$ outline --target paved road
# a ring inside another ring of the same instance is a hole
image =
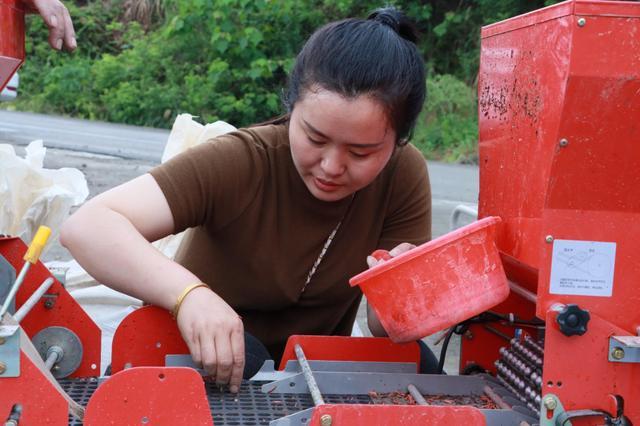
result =
[[[46,147],[71,151],[115,156],[124,159],[123,163],[131,164],[138,160],[143,165],[152,165],[159,162],[169,131],[162,129],[157,129],[59,117],[47,115],[19,112],[0,111],[0,143],[10,143],[16,145],[25,145],[35,139],[43,139]],[[477,202],[478,192],[478,170],[476,166],[446,164],[435,162],[428,162],[432,187],[433,203],[433,235],[438,236],[447,232],[449,228],[449,217],[454,207],[461,203],[473,204]],[[110,187],[108,183],[97,185],[101,191]],[[110,161],[110,167],[116,170],[118,161]],[[139,173],[143,173],[149,168],[139,167]],[[69,160],[78,154],[69,154]],[[122,182],[114,181],[112,187]]]
[[[0,111],[0,142],[4,141],[20,145],[24,145],[35,139],[43,139],[47,147],[109,155],[131,159],[154,161],[159,162],[165,142],[169,134],[169,130],[124,125],[22,112]]]

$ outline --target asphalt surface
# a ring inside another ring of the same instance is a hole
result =
[[[7,111],[1,110],[0,115],[0,143],[10,143],[20,145],[25,145],[36,139],[44,139],[45,146],[61,149],[107,155],[153,162],[159,162],[165,142],[169,134],[168,130],[108,123],[31,113]]]
[[[90,193],[89,198],[147,172],[159,162],[169,131],[165,130],[67,118],[47,115],[0,110],[0,142],[14,145],[19,155],[23,154],[25,146],[34,139],[43,139],[47,152],[44,163],[45,168],[56,169],[64,167],[72,167],[81,170],[86,176]],[[434,238],[447,233],[450,227],[450,217],[454,208],[461,204],[474,205],[478,198],[478,170],[477,166],[448,164],[428,161],[428,166],[432,189],[432,221]],[[456,372],[459,353],[459,339],[453,339],[445,367],[449,373]],[[43,260],[67,260],[71,258],[68,252],[55,242]],[[358,315],[358,322],[364,334],[368,335],[364,303]],[[425,339],[437,353],[441,348],[433,345],[436,335]],[[469,223],[472,219],[463,217],[462,223]]]

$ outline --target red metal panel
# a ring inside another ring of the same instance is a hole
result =
[[[187,368],[137,367],[120,372],[112,376],[99,386],[92,396],[86,408],[84,422],[85,426],[104,425],[138,425],[143,424],[172,426],[177,424],[192,425],[213,425],[203,380],[195,370]]]
[[[576,0],[574,1],[566,1],[562,3],[544,8],[522,15],[493,24],[483,27],[481,31],[482,38],[503,34],[510,31],[519,30],[529,26],[538,25],[544,22],[560,18],[568,15],[593,16],[640,17],[637,7],[634,2],[628,1],[612,1]]]
[[[480,186],[479,217],[497,215],[503,219],[497,239],[498,249],[531,268],[538,268],[540,243],[540,223],[548,181],[551,156],[557,145],[557,134],[571,52],[572,17],[566,16],[517,31],[483,39],[479,75],[479,136]],[[540,46],[556,46],[556,49],[539,49]]]
[[[634,1],[606,1],[583,0],[575,2],[574,14],[584,16],[588,15],[597,16],[624,17],[640,17],[640,11]]]
[[[54,278],[55,282],[48,291],[47,295],[55,295],[54,305],[51,309],[47,309],[43,302],[36,304],[22,321],[21,325],[27,334],[31,338],[44,328],[51,326],[58,326],[65,327],[73,331],[79,338],[83,347],[83,356],[80,366],[70,377],[94,377],[100,375],[101,339],[101,330],[59,282]],[[16,307],[19,308],[38,287],[48,278],[53,277],[43,263],[39,262],[31,266],[21,287],[16,296]],[[18,238],[0,238],[0,252],[14,268],[17,275],[24,263],[23,257],[28,247]]]
[[[562,3],[537,10],[486,26],[481,29],[481,36],[483,39],[489,37],[524,28],[530,26],[538,25],[547,21],[557,19],[568,15],[572,13],[574,9],[574,1],[567,1]]]
[[[145,306],[132,312],[124,318],[118,327],[114,335],[112,347],[112,372],[122,371],[127,364],[133,367],[144,366],[165,366],[165,354],[189,354],[188,348],[181,336],[176,322],[168,311],[155,306]]]
[[[16,70],[20,67],[25,57],[25,46],[24,48],[25,36],[24,11],[19,0],[0,0],[0,41],[0,90],[2,90]]]
[[[391,405],[353,405],[349,404],[337,405],[326,404],[316,407],[313,412],[313,416],[310,422],[310,426],[318,426],[322,425],[321,419],[325,416],[331,416],[332,424],[337,425],[362,426],[413,425],[429,426],[456,425],[481,426],[486,424],[486,420],[482,412],[473,407],[465,406],[413,406]]]
[[[418,370],[420,358],[419,345],[415,342],[401,344],[393,343],[389,338],[361,337],[330,336],[294,335],[289,337],[278,369],[283,370],[288,360],[297,360],[294,350],[295,344],[300,344],[308,360],[347,361],[395,362],[415,362]]]
[[[538,301],[538,313],[541,317],[553,303],[574,303],[585,309],[607,319],[618,327],[626,329],[628,333],[633,333],[640,324],[640,293],[638,289],[638,277],[640,277],[640,265],[637,254],[640,250],[640,241],[637,236],[640,235],[640,219],[638,214],[614,212],[600,212],[564,210],[550,210],[545,213],[545,231],[556,239],[616,242],[616,256],[614,270],[612,297],[603,297],[549,294],[549,280],[551,268],[553,244],[545,244],[543,266],[540,271],[541,280]],[[580,217],[580,221],[576,221],[576,217]]]
[[[509,277],[531,290],[535,290],[523,270],[539,271],[537,315],[545,318],[548,308],[555,302],[574,303],[602,320],[592,320],[585,336],[568,338],[554,330],[554,318],[548,317],[544,372],[567,409],[600,408],[611,412],[609,393],[623,394],[631,421],[639,422],[638,365],[612,366],[606,357],[607,337],[613,334],[635,334],[640,322],[640,295],[637,290],[640,266],[636,256],[640,249],[640,176],[638,172],[640,161],[639,129],[640,111],[640,2],[573,1],[550,7],[542,12],[512,19],[483,30],[479,84],[480,154],[480,216],[497,215],[504,219],[497,244],[516,269],[505,268]],[[553,239],[616,243],[612,297],[549,294]]]
[[[546,210],[543,216],[543,233],[556,239],[611,242],[616,244],[613,292],[611,297],[549,295],[549,287],[553,244],[543,244],[540,275],[538,313],[542,315],[552,303],[570,301],[603,317],[632,334],[640,324],[640,295],[637,290],[637,282],[640,275],[640,264],[637,259],[640,243],[637,237],[640,231],[640,146],[637,142],[640,134],[637,124],[640,120],[640,38],[636,35],[640,29],[640,18],[597,17],[587,19],[586,24],[575,36],[570,73],[559,136],[568,139],[568,145],[554,153],[546,199]],[[635,14],[640,17],[640,4],[635,3]]]
[[[20,376],[13,378],[0,378],[0,418],[3,423],[14,404],[21,404],[23,409],[19,424],[26,426],[53,425],[66,426],[68,422],[68,406],[65,400],[25,354],[20,352]]]
[[[621,395],[625,403],[625,414],[635,425],[640,421],[640,365],[631,363],[616,363],[607,361],[608,357],[609,335],[629,335],[626,331],[592,313],[587,333],[582,336],[572,336],[568,337],[561,333],[556,323],[556,312],[550,311],[546,314],[545,356],[544,361],[542,394],[553,393],[561,400],[565,410],[570,410],[587,408],[603,410],[615,415],[615,408],[609,395]],[[602,424],[602,420],[572,420],[573,426]]]

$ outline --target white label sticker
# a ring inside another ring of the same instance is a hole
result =
[[[553,247],[550,283],[550,294],[597,296],[609,297],[612,295],[615,261],[616,243],[606,242],[563,240],[554,240]]]

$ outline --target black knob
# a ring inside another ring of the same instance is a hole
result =
[[[590,315],[588,311],[580,309],[578,305],[572,304],[563,306],[565,307],[558,314],[556,319],[562,333],[567,336],[578,335],[582,335],[586,333],[587,329],[587,324],[590,319]]]

